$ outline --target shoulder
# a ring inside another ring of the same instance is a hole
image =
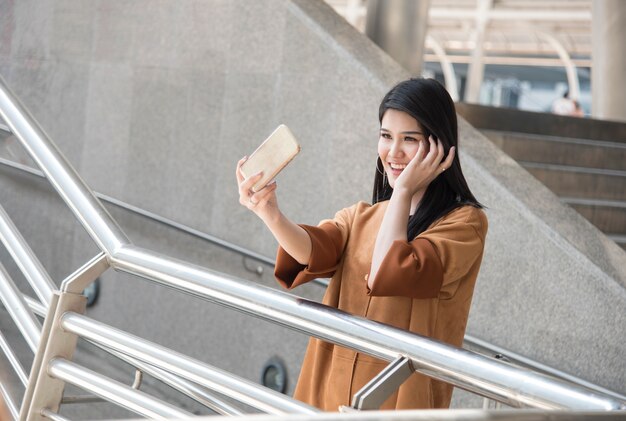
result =
[[[345,208],[337,212],[337,216],[341,215],[345,216],[349,216],[352,218],[358,217],[360,218],[364,217],[366,218],[382,213],[383,215],[389,201],[380,202],[373,205],[369,203],[363,201],[359,201],[351,206]]]
[[[338,211],[333,219],[327,219],[320,222],[320,225],[324,223],[333,223],[348,230],[357,229],[362,230],[365,226],[369,226],[382,220],[388,202],[383,202],[372,205],[363,201],[361,201]]]
[[[465,205],[451,211],[443,217],[433,223],[427,231],[438,227],[445,226],[454,229],[471,229],[479,236],[481,240],[485,239],[488,228],[488,220],[486,214],[483,209],[470,205]]]

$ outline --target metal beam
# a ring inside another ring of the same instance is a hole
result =
[[[532,21],[545,21],[568,22],[577,21],[586,22],[590,22],[592,17],[591,11],[585,10],[572,11],[562,10],[555,11],[553,10],[534,10],[504,9],[493,9],[487,12],[486,17],[489,20],[498,20],[521,21],[525,20]],[[429,18],[432,20],[448,19],[461,20],[473,20],[476,9],[464,8],[443,8],[431,7],[429,11]]]

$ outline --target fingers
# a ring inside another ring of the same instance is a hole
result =
[[[454,160],[456,153],[456,147],[451,147],[447,156],[444,161],[445,150],[443,144],[439,139],[435,140],[433,136],[429,136],[429,141],[431,146],[428,155],[424,158],[424,162],[432,168],[435,174],[444,172],[446,169],[450,168]]]
[[[452,164],[454,160],[456,153],[456,147],[452,146],[454,147],[451,147],[447,157],[445,160],[443,164],[446,169],[450,167]]]
[[[263,172],[257,172],[259,173],[253,175],[239,183],[239,190],[240,194],[245,194],[249,196],[248,192],[251,191],[252,187],[262,178],[263,174]]]
[[[236,169],[236,175],[238,183],[240,184],[245,178],[241,172],[241,167],[246,160],[247,160],[247,156],[244,156],[243,158],[238,161]]]
[[[415,161],[420,162],[424,160],[425,156],[427,156],[427,153],[425,143],[420,141],[419,143],[418,150],[412,161]]]
[[[277,186],[276,182],[273,181],[257,192],[250,195],[247,201],[244,205],[250,210],[254,210],[254,208],[258,208],[262,207],[272,198]]]
[[[428,152],[422,159],[423,163],[431,167],[433,163],[437,154],[438,146],[440,142],[437,139],[436,143],[433,137],[434,136],[429,136],[427,140],[428,144]],[[424,143],[425,145],[425,142],[421,142]]]
[[[451,147],[448,154],[447,158],[439,165],[439,171],[443,173],[446,169],[450,168],[454,160],[456,152],[456,147]]]
[[[442,142],[438,140],[437,143],[437,151],[436,162],[439,163],[441,162],[444,156],[445,152]]]

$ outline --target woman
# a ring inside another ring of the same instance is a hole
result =
[[[275,275],[284,288],[293,288],[316,277],[333,277],[322,302],[327,305],[461,347],[475,281],[481,263],[488,220],[469,188],[462,173],[457,151],[458,130],[454,103],[444,88],[433,79],[410,79],[395,86],[383,99],[379,109],[380,129],[372,205],[361,202],[338,212],[334,219],[322,221],[317,227],[294,224],[281,213],[277,204],[275,182],[253,195],[250,189],[261,175],[244,179],[239,169],[245,158],[239,161],[237,171],[241,203],[261,218],[279,242]],[[312,337],[309,344],[294,397],[325,410],[336,411],[340,405],[349,405],[352,396],[388,363]],[[453,391],[451,386],[419,374],[414,374],[383,404],[382,409],[447,408]]]

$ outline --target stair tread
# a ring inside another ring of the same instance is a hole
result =
[[[541,163],[525,161],[518,161],[519,164],[527,168],[533,168],[567,172],[590,174],[610,176],[621,177],[626,177],[626,171],[620,170],[596,168],[584,167],[567,165],[557,164]]]

